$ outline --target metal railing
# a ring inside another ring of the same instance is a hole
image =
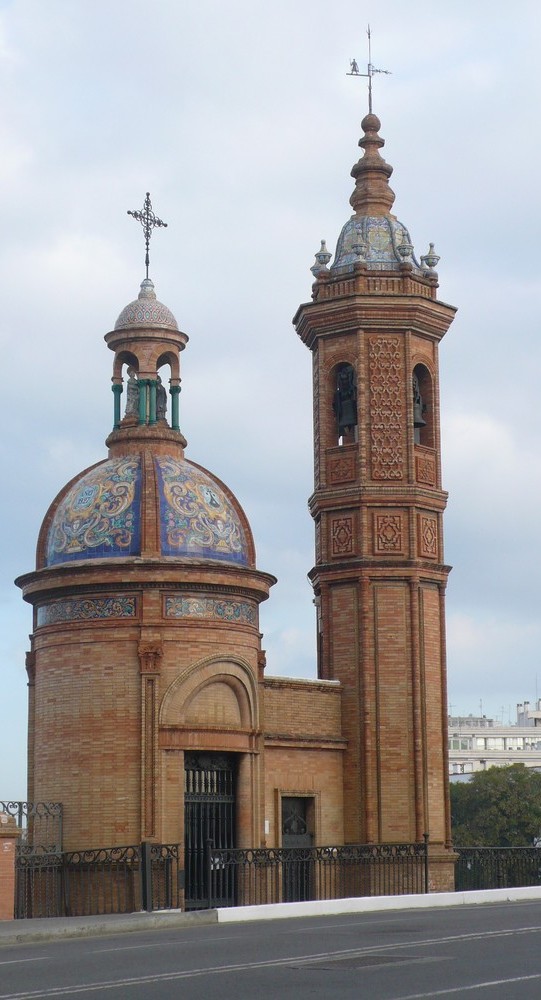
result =
[[[36,802],[0,800],[0,812],[16,818],[18,828],[22,830],[22,843],[27,844],[35,844],[46,847],[52,852],[60,851],[62,847],[62,803],[52,802]]]
[[[536,847],[476,847],[466,848],[454,847],[455,852],[459,855],[455,870],[455,891],[463,891],[481,889],[508,888],[522,886],[541,885],[541,849]]]
[[[37,850],[23,844],[18,850],[16,864],[16,891],[15,918],[62,916],[81,916],[177,908],[181,906],[182,879],[179,867],[179,844],[161,845],[145,843],[140,845],[71,852],[51,852],[45,849]]]
[[[428,892],[428,849],[426,843],[409,844],[359,845],[333,847],[237,849],[216,849],[208,842],[208,907],[215,907],[355,897],[424,893]]]

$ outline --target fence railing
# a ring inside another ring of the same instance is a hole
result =
[[[18,828],[22,830],[22,843],[45,846],[52,852],[60,851],[62,847],[62,803],[50,802],[36,802],[0,800],[0,813],[4,813],[16,818]]]
[[[184,896],[184,873],[181,868],[182,846],[147,844],[73,852],[58,852],[23,844],[17,849],[15,917],[81,916],[175,908],[209,908],[349,897],[396,895],[428,892],[428,849],[425,843],[409,844],[359,845],[339,847],[293,848],[217,849],[208,841],[205,877],[206,897],[190,907]],[[458,855],[455,887],[457,891],[536,885],[541,885],[541,848],[455,848]]]
[[[179,866],[179,844],[159,845],[146,843],[141,845],[72,852],[51,852],[22,845],[17,854],[15,918],[63,916],[81,916],[163,909],[180,908],[182,883]]]
[[[236,849],[214,849],[210,841],[208,847],[208,907],[216,907],[368,896],[424,893],[428,892],[428,851],[426,843],[406,844],[362,845],[335,847]]]
[[[541,885],[541,849],[536,847],[511,847],[507,848],[491,847],[478,847],[466,848],[454,847],[455,852],[459,855],[455,870],[455,891],[464,891],[478,889],[508,888],[522,886]]]

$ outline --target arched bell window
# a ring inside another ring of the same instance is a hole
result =
[[[431,374],[423,364],[417,364],[412,373],[413,419],[414,439],[415,443],[428,447],[434,447],[433,408],[433,387]]]
[[[333,410],[335,418],[335,425],[338,444],[352,443],[356,440],[357,432],[357,391],[355,371],[352,365],[347,363],[342,363],[335,368],[333,375],[334,390],[333,395]]]
[[[166,352],[158,358],[157,365],[156,394],[156,420],[168,422],[168,396],[170,396],[170,425],[173,430],[179,430],[179,411],[180,377],[178,359],[172,352]]]

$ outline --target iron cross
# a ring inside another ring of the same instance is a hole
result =
[[[150,198],[150,193],[147,192],[144,204],[142,210],[129,210],[126,212],[142,224],[145,241],[146,252],[145,257],[146,277],[148,280],[149,274],[149,245],[154,227],[167,227],[167,224],[160,219],[153,213]]]

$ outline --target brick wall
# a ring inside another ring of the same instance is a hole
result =
[[[10,920],[14,918],[15,891],[15,873],[16,845],[21,832],[17,827],[15,819],[0,812],[0,920]]]

